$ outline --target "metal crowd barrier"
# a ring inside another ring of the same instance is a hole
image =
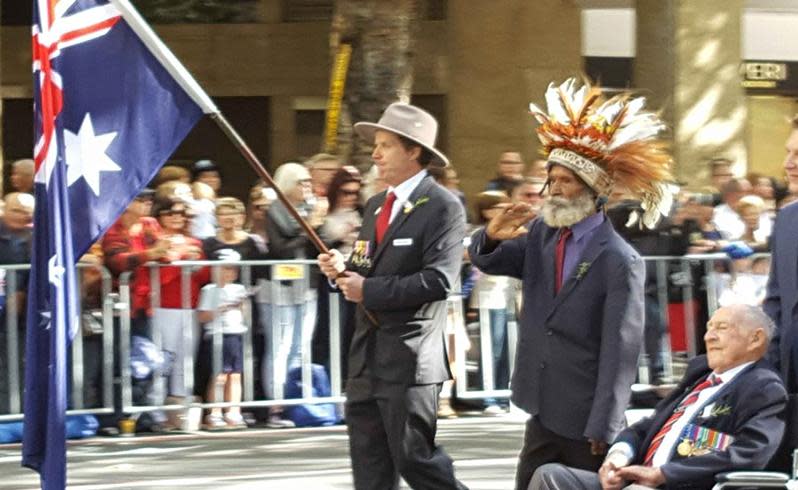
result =
[[[78,271],[98,270],[101,279],[100,290],[101,297],[99,308],[84,309],[82,313],[81,324],[69,350],[70,359],[69,388],[70,386],[69,414],[100,413],[113,413],[113,359],[112,354],[113,337],[112,320],[115,296],[112,292],[112,281],[109,271],[101,266],[79,263]],[[4,279],[4,292],[5,303],[3,311],[5,325],[2,333],[5,338],[5,352],[0,353],[0,376],[5,378],[0,385],[0,422],[18,420],[22,419],[22,393],[24,357],[25,326],[19,323],[23,318],[24,305],[17,305],[13,298],[19,293],[27,294],[27,274],[30,269],[30,264],[0,265],[0,274]],[[86,380],[84,348],[85,335],[101,336],[102,353],[99,357],[101,370],[99,387],[103,394],[102,399],[91,400],[92,407],[86,407]],[[79,290],[83,291],[83,274],[78,273]],[[89,332],[89,317],[95,320],[93,331]]]
[[[665,383],[680,379],[687,361],[701,351],[702,341],[698,334],[704,326],[699,324],[695,309],[697,305],[706,306],[705,316],[710,316],[720,306],[723,281],[736,276],[716,270],[720,268],[730,269],[733,262],[725,253],[676,256],[644,256],[648,271],[646,300],[656,303],[660,323],[664,328],[660,342]],[[461,349],[455,355],[461,360],[456,365],[457,397],[465,399],[508,398],[512,391],[494,386],[492,345],[490,338],[489,309],[477,298],[471,298],[470,302],[477,312],[478,321],[467,321],[461,313],[467,308],[461,295],[457,294],[449,298],[450,309],[459,313],[449,315],[449,321],[454,322],[453,329],[465,331],[471,341],[471,350]],[[523,320],[517,317],[520,310],[515,294],[507,294],[508,314],[507,333],[509,370],[512,374],[518,329],[522,328]],[[644,386],[654,381],[650,370],[652,363],[648,353],[644,352],[639,359],[638,382]],[[763,299],[767,275],[766,271],[757,278],[762,288],[759,300]],[[753,254],[745,260],[769,259],[771,254]],[[680,345],[675,347],[671,345],[672,334],[680,340]],[[673,331],[677,323],[680,328],[679,332]]]
[[[282,406],[313,403],[340,403],[344,401],[342,393],[340,347],[341,318],[337,292],[330,294],[329,322],[330,334],[329,374],[331,389],[330,396],[323,397],[313,396],[311,346],[313,327],[303,319],[300,325],[301,397],[287,399],[284,395],[284,381],[277,373],[288,375],[287,366],[276,366],[281,357],[276,339],[279,326],[287,327],[276,306],[308,306],[307,292],[318,285],[310,283],[311,269],[316,264],[315,260],[276,261],[272,260],[248,260],[235,263],[240,268],[239,283],[245,286],[251,293],[257,308],[260,288],[269,288],[271,320],[268,324],[269,331],[262,334],[271,338],[270,343],[272,364],[266,370],[272,378],[274,395],[269,399],[255,397],[255,365],[253,338],[261,326],[253,324],[253,317],[249,302],[244,302],[244,320],[248,330],[242,334],[243,346],[243,390],[241,403],[211,402],[195,403],[190,396],[183,397],[184,404],[167,404],[133,405],[132,380],[129,365],[122,364],[122,410],[126,413],[136,413],[159,409],[169,410],[190,407],[208,408],[237,406],[246,407]],[[154,309],[160,308],[160,290],[159,269],[166,267],[181,267],[181,308],[190,311],[191,286],[190,275],[201,267],[211,267],[211,282],[218,284],[220,261],[179,261],[168,264],[150,263],[150,303]],[[194,366],[197,341],[194,337],[200,331],[196,316],[191,319],[191,328],[184,330],[184,355],[182,365],[185,394],[194,392]],[[217,331],[212,336],[212,373],[222,372],[222,333]],[[122,342],[121,355],[123,359],[129,357],[130,315],[124,315],[120,331]],[[130,305],[131,272],[120,276],[119,288],[122,302]],[[155,376],[153,399],[164,400],[166,393],[163,376]],[[152,342],[162,347],[162,331],[152,327]],[[267,267],[272,280],[266,281],[257,278]],[[217,386],[214,399],[222,399],[221,387]],[[310,305],[315,316],[316,303]]]
[[[229,407],[230,402],[198,403],[193,398],[195,357],[201,331],[195,315],[182,327],[183,358],[175,368],[182,371],[182,396],[179,403],[165,404],[169,391],[162,373],[153,376],[151,396],[147,403],[134,403],[130,355],[131,317],[131,273],[123,274],[119,279],[118,295],[112,291],[111,275],[104,267],[79,265],[80,268],[95,267],[100,270],[102,299],[99,309],[82,312],[93,318],[94,331],[75,336],[71,349],[71,361],[69,414],[120,412],[114,405],[115,385],[121,394],[121,412],[133,414],[157,409],[180,410],[190,407]],[[343,322],[338,293],[329,293],[329,376],[332,394],[325,397],[313,397],[311,343],[313,328],[309,324],[301,329],[299,337],[301,398],[285,399],[281,375],[287,366],[275,366],[286,359],[275,339],[279,327],[287,327],[278,307],[271,307],[266,332],[260,332],[261,325],[254,325],[250,307],[244,307],[244,319],[247,329],[242,338],[244,347],[242,407],[263,407],[313,403],[343,403],[341,349]],[[648,282],[648,299],[665,306],[675,302],[674,293],[689,301],[675,319],[668,307],[659,307],[660,320],[666,327],[662,344],[667,377],[674,378],[679,374],[679,361],[691,358],[698,352],[698,327],[693,302],[705,303],[707,316],[719,307],[719,284],[724,277],[715,270],[722,264],[728,267],[730,261],[725,254],[645,257],[655,272]],[[461,293],[457,292],[448,298],[450,330],[455,332],[454,352],[457,396],[464,399],[505,398],[511,394],[509,389],[494,386],[492,345],[488,308],[476,298],[472,301],[478,320],[470,321],[466,316],[467,306]],[[24,329],[18,322],[17,304],[11,299],[16,291],[24,290],[22,275],[31,267],[26,264],[1,266],[5,279],[5,352],[0,353],[3,382],[0,386],[0,421],[21,419],[21,366]],[[253,296],[252,305],[259,306],[263,288],[269,288],[271,306],[304,304],[308,300],[307,292],[318,285],[310,283],[310,272],[316,261],[265,261],[240,261],[239,281]],[[181,307],[191,311],[191,274],[199,268],[212,267],[211,280],[217,282],[220,263],[212,261],[185,261],[168,264],[150,264],[150,304],[155,309],[160,308],[160,268],[179,267],[181,275]],[[253,343],[264,335],[273,339],[270,343],[272,365],[266,366],[265,372],[272,377],[273,392],[271,398],[256,397],[255,347]],[[513,368],[518,330],[523,323],[517,316],[516,294],[507,296],[508,321],[507,332],[509,373]],[[220,372],[222,359],[222,333],[213,334],[211,373]],[[86,391],[99,380],[103,396],[87,406]],[[683,327],[680,348],[671,345],[672,327],[677,319]],[[163,330],[151,327],[152,342],[163,350]],[[642,355],[640,363],[640,382],[647,383],[647,355]],[[114,375],[114,344],[118,346],[118,375]],[[83,354],[86,341],[92,341],[95,349]],[[96,353],[98,335],[102,353]],[[466,350],[466,337],[470,340],[471,348]],[[218,386],[215,399],[222,400]],[[766,253],[752,258],[770,258]],[[272,279],[265,280],[266,269]],[[99,367],[102,373],[89,372]]]

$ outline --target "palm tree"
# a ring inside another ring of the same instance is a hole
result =
[[[341,44],[351,44],[352,53],[340,115],[337,153],[346,161],[365,171],[371,163],[370,149],[363,141],[356,138],[351,129],[352,121],[376,121],[389,104],[398,100],[409,102],[413,80],[413,62],[415,31],[419,24],[417,0],[335,0],[330,43],[331,52],[334,56]]]

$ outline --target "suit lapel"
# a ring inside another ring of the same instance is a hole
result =
[[[375,265],[395,234],[402,226],[409,217],[419,210],[414,210],[409,213],[404,212],[406,204],[403,205],[387,229],[382,241],[377,247],[372,262],[372,267]],[[433,183],[432,177],[426,176],[413,191],[406,203],[412,205],[421,197],[427,194],[430,187]]]
[[[609,220],[605,219],[599,227],[595,234],[588,243],[584,251],[582,256],[578,258],[577,267],[565,280],[559,293],[555,296],[553,306],[547,317],[551,315],[556,309],[569,295],[576,287],[581,279],[577,279],[579,268],[578,264],[585,263],[592,264],[605,249],[609,240],[612,229]],[[551,282],[553,289],[553,279]]]

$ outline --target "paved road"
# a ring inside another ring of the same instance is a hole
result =
[[[254,429],[232,432],[200,432],[174,435],[126,438],[96,438],[71,442],[68,452],[68,488],[72,490],[140,489],[163,490],[198,489],[339,490],[352,488],[345,429],[340,427],[281,430]],[[513,414],[500,417],[470,417],[440,421],[438,439],[455,460],[456,475],[472,490],[512,489],[515,464],[523,433],[523,420]],[[0,445],[0,489],[38,490],[38,479],[35,473],[20,466],[20,445]]]

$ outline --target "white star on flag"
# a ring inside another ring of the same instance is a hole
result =
[[[100,193],[100,171],[120,171],[121,169],[105,152],[118,133],[114,132],[99,135],[95,134],[90,114],[86,113],[77,135],[64,129],[67,172],[67,185],[70,186],[82,176],[97,197]]]
[[[65,272],[65,268],[57,262],[57,256],[53,255],[48,262],[48,274],[50,283],[57,287],[61,287],[63,280],[63,276]]]

